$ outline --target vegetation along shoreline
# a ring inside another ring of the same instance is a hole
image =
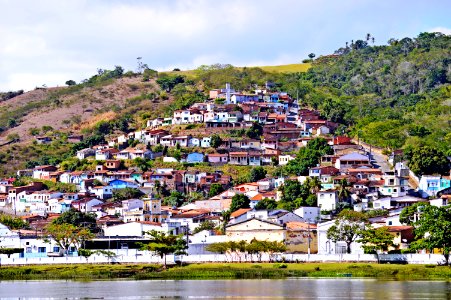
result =
[[[91,280],[124,279],[144,280],[151,279],[279,279],[301,277],[315,278],[322,277],[338,278],[343,277],[372,278],[386,280],[451,280],[451,268],[446,266],[426,265],[402,265],[355,263],[304,263],[300,264],[274,263],[205,263],[203,264],[193,264],[181,266],[172,266],[167,268],[154,264],[124,264],[116,265],[106,264],[84,265],[80,264],[72,265],[38,265],[16,266],[4,266],[0,268],[0,280]]]

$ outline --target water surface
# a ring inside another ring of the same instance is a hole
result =
[[[155,280],[133,281],[122,280],[81,282],[77,281],[6,281],[0,282],[0,299],[6,299],[59,299],[63,298],[70,299],[178,299],[308,299],[451,299],[451,283],[444,281],[388,281],[368,279],[331,279],[326,279],[239,280]]]

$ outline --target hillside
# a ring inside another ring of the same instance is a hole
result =
[[[339,133],[359,138],[374,145],[390,150],[401,148],[408,148],[429,145],[451,156],[451,60],[451,37],[440,34],[421,33],[417,38],[392,39],[387,46],[371,46],[362,40],[338,49],[334,55],[319,57],[310,64],[295,64],[282,66],[236,67],[227,64],[205,65],[190,71],[157,72],[148,68],[141,74],[126,72],[119,66],[114,70],[103,70],[82,83],[67,87],[37,89],[0,102],[1,145],[8,140],[20,139],[20,143],[0,147],[0,173],[10,173],[17,168],[48,163],[58,163],[71,155],[75,148],[66,142],[64,135],[82,133],[91,140],[77,148],[144,127],[147,119],[170,116],[172,112],[206,100],[209,90],[222,87],[228,82],[237,90],[250,92],[270,82],[274,90],[287,92],[294,97],[298,97],[302,106],[319,110],[323,117],[340,124]],[[38,135],[57,136],[57,140],[49,145],[34,145],[31,141]],[[197,127],[197,132],[206,131]]]

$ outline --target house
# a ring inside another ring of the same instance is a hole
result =
[[[207,159],[209,163],[216,164],[226,164],[228,161],[229,155],[227,154],[211,153],[213,154],[207,154]]]
[[[321,209],[321,211],[332,211],[336,210],[339,201],[338,196],[338,192],[335,190],[324,190],[326,191],[321,191],[317,192],[317,201],[318,205]]]
[[[77,151],[76,155],[79,160],[82,160],[88,157],[93,156],[94,156],[96,152],[94,149],[88,148],[87,148]]]
[[[111,237],[117,237],[115,236],[124,237],[144,237],[149,232],[153,230],[160,232],[168,233],[173,231],[172,230],[176,228],[170,225],[172,224],[162,224],[155,222],[151,222],[145,221],[147,222],[131,222],[123,224],[119,224],[110,226],[106,226],[103,228],[104,232],[104,236]]]
[[[89,188],[89,192],[90,192],[96,195],[97,198],[102,199],[102,200],[111,198],[113,194],[113,187],[109,186],[95,186]]]
[[[321,166],[319,167],[313,167],[309,169],[309,177],[318,177],[322,183],[326,183],[331,182],[333,177],[339,175],[340,171],[336,168],[331,166]]]
[[[50,173],[56,171],[57,169],[57,167],[49,165],[44,165],[42,166],[36,166],[33,170],[33,178],[36,179],[44,179],[49,180],[50,178]]]
[[[406,178],[400,177],[394,174],[394,172],[388,172],[384,174],[384,180],[383,178],[384,183],[382,187],[381,185],[378,190],[380,194],[384,196],[399,197],[405,196],[407,195],[407,191],[409,187],[408,180],[408,178]]]
[[[316,223],[320,220],[321,216],[320,210],[322,209],[319,207],[300,207],[292,212],[301,217],[306,221],[310,223]]]
[[[117,189],[132,188],[138,188],[140,185],[137,183],[133,181],[127,180],[116,179],[109,181],[108,186],[109,186],[113,189]]]
[[[72,201],[71,206],[75,209],[81,212],[85,212],[85,213],[94,211],[93,210],[93,206],[100,205],[98,204],[103,204],[104,202],[98,199],[94,198],[83,198],[85,199],[76,200]]]
[[[340,241],[334,242],[327,237],[327,232],[329,228],[335,225],[335,221],[333,220],[317,224],[318,254],[347,254],[347,245],[345,241]],[[361,244],[355,241],[350,244],[351,254],[364,254],[364,250]]]
[[[207,220],[209,220],[210,216],[210,212],[208,210],[198,209],[192,209],[194,210],[189,210],[185,212],[177,213],[179,214],[174,214],[169,218],[168,222],[170,222],[179,223],[181,225],[188,226],[189,230],[192,231],[196,229],[199,225]]]
[[[413,205],[414,204],[419,202],[423,202],[427,201],[421,198],[420,198],[409,196],[404,196],[400,197],[385,197],[373,200],[373,208],[376,209],[385,209],[402,208]]]
[[[96,150],[95,159],[98,160],[103,160],[112,159],[114,155],[115,155],[120,151],[114,148],[108,148],[106,149],[102,149]]]
[[[317,225],[309,223],[301,222],[286,222],[286,238],[284,242],[287,248],[287,253],[302,253],[313,254],[318,253],[318,242]]]
[[[297,157],[294,155],[279,155],[278,162],[279,160],[279,165],[284,165],[288,164],[288,162],[295,159]]]
[[[204,161],[204,154],[197,152],[192,152],[187,155],[186,162],[189,163],[200,163]]]
[[[248,153],[249,165],[252,166],[258,166],[262,165],[262,160],[261,162],[262,154],[263,153],[256,151],[251,151],[249,152]]]
[[[443,178],[439,175],[423,175],[420,180],[418,188],[419,191],[424,198],[429,197],[433,197],[437,196],[439,192],[445,189],[447,189],[451,187],[451,180],[449,179]]]
[[[369,165],[370,163],[368,156],[355,152],[341,156],[337,159],[335,163],[335,167],[341,171],[344,170],[351,168],[355,168],[356,166],[365,165]]]
[[[240,165],[248,165],[248,153],[246,152],[230,152],[229,155],[229,164]]]
[[[282,242],[285,240],[285,231],[283,225],[278,224],[273,222],[256,218],[251,218],[246,220],[232,224],[226,226],[226,235],[228,241],[235,241],[237,242],[243,240],[249,242],[254,239],[258,240],[262,240]]]
[[[242,221],[247,220],[247,212],[251,211],[253,209],[249,208],[242,208],[235,211],[230,214],[230,220],[228,224],[234,224]]]

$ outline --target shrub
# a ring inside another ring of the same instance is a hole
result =
[[[284,269],[285,269],[289,266],[287,264],[283,263],[275,263],[274,265],[273,263],[273,268]]]

